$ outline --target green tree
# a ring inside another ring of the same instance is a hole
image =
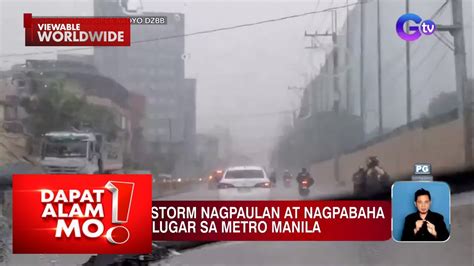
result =
[[[78,114],[77,119],[79,123],[86,123],[92,126],[96,130],[100,132],[105,134],[110,139],[115,139],[117,136],[117,132],[119,129],[115,122],[115,117],[113,113],[105,107],[91,104],[86,104],[80,111]]]
[[[70,92],[60,86],[47,86],[30,99],[22,99],[21,104],[29,115],[26,121],[26,124],[33,135],[37,137],[49,131],[61,130],[65,130],[85,124],[89,125],[96,130],[107,135],[108,138],[115,138],[117,133],[118,128],[114,121],[114,115],[111,111],[104,107],[90,104],[83,98],[81,98]]]

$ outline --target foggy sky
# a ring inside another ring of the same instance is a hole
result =
[[[309,66],[308,51],[302,48],[309,42],[303,37],[305,28],[312,31],[317,23],[322,30],[329,26],[330,20],[328,15],[306,17],[253,27],[186,38],[186,77],[197,79],[197,122],[198,132],[210,132],[215,125],[230,127],[233,140],[233,144],[239,151],[265,163],[269,151],[277,136],[281,134],[281,127],[291,122],[291,116],[283,114],[270,115],[274,112],[296,109],[300,103],[296,92],[286,90],[288,86],[303,86],[308,77],[307,73],[314,70]],[[143,1],[144,10],[185,13],[187,33],[301,13],[316,10],[314,1],[298,2],[289,2],[267,1],[253,2],[247,1],[223,3],[196,1],[183,2]],[[33,51],[48,51],[56,49],[48,47],[24,47],[23,12],[31,12],[35,16],[92,16],[92,1],[88,0],[64,1],[5,0],[1,2],[0,7],[2,23],[0,35],[9,37],[1,39],[0,46],[0,54],[25,53]],[[14,58],[0,59],[0,69],[6,69],[13,63],[22,63],[25,58]],[[39,59],[54,58],[53,54],[26,58]],[[322,2],[317,9],[327,8],[330,4]]]
[[[230,127],[235,149],[256,159],[264,165],[271,149],[283,126],[291,122],[290,115],[270,114],[298,108],[299,100],[296,91],[288,91],[287,86],[303,86],[319,71],[318,66],[322,63],[324,51],[303,49],[310,43],[304,36],[305,29],[312,34],[316,29],[321,33],[330,29],[331,17],[326,13],[250,27],[186,38],[186,78],[197,78],[197,122],[198,132],[211,132],[215,125]],[[185,31],[189,33],[291,15],[315,10],[317,1],[292,2],[276,1],[193,1],[179,2],[143,0],[144,11],[180,12],[185,14]],[[30,12],[37,16],[92,16],[92,0],[62,0],[50,1],[28,0],[0,0],[0,54],[19,53],[55,49],[46,47],[24,47],[23,12]],[[418,62],[427,61],[414,71],[414,114],[418,115],[425,111],[429,100],[439,92],[452,90],[452,86],[438,85],[454,82],[444,79],[441,74],[450,71],[449,79],[453,78],[451,69],[438,68],[434,74],[429,73],[446,48],[439,44],[430,51],[431,44],[435,39],[431,37],[420,40],[414,47],[420,46],[412,56],[415,66]],[[404,123],[403,105],[404,97],[400,90],[404,87],[403,66],[398,57],[383,70],[384,82],[394,87],[386,86],[385,101],[391,105],[385,108],[385,125],[392,128]],[[413,10],[428,18],[445,0],[422,0],[412,4]],[[377,95],[371,92],[368,96],[367,132],[373,130],[377,123]],[[392,10],[382,9],[383,22],[391,30],[398,14]],[[0,69],[6,69],[13,63],[24,62],[24,58],[0,58]],[[321,0],[317,10],[344,4],[345,0]],[[400,42],[392,30],[383,32],[382,38],[384,42]],[[387,46],[382,49],[383,61],[392,58],[398,53]],[[472,21],[466,35],[467,49],[472,49]],[[435,22],[448,24],[450,8]],[[376,79],[373,67],[367,65],[367,78]],[[343,26],[345,11],[339,11],[338,26]],[[452,53],[443,59],[452,66]],[[48,55],[29,57],[33,59],[54,58]],[[374,49],[375,38],[370,37],[370,49]],[[331,38],[319,38],[320,42],[329,43]],[[468,67],[472,66],[472,59],[468,57]],[[375,36],[373,32],[367,32],[368,36]],[[425,55],[429,52],[433,53],[432,57]],[[369,23],[376,19],[370,16]],[[405,11],[400,7],[400,14]]]

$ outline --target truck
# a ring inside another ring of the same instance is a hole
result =
[[[41,142],[40,155],[40,164],[45,173],[56,174],[95,174],[108,173],[119,170],[123,168],[123,154],[121,142],[116,141],[108,141],[103,134],[94,132],[57,131],[44,134]]]

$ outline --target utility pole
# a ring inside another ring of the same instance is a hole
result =
[[[334,92],[336,93],[337,101],[337,105],[335,111],[339,113],[340,107],[340,103],[342,96],[340,92],[339,83],[339,75],[338,52],[337,25],[337,11],[333,10],[332,14],[333,20],[333,26],[332,39],[334,46],[335,44],[333,51],[333,76]]]
[[[288,90],[293,91],[296,93],[300,100],[300,102],[302,98],[303,100],[304,95],[305,87],[292,86],[288,86]],[[313,113],[313,103],[311,98],[309,100],[309,105],[308,116],[306,116],[306,118],[312,115]],[[294,115],[294,120],[296,119],[296,115]],[[312,97],[312,93],[311,92],[311,96],[309,97]],[[307,87],[310,89],[312,88]],[[303,94],[300,93],[303,92]]]
[[[472,143],[473,132],[472,109],[473,96],[471,87],[467,87],[467,77],[466,56],[463,23],[462,0],[451,0],[452,6],[453,25],[437,25],[437,31],[449,31],[453,37],[454,41],[455,72],[456,78],[456,89],[458,101],[458,116],[461,121],[463,121],[464,135],[465,164],[468,167],[472,166],[473,162],[473,156],[472,152],[473,148]]]
[[[453,24],[459,28],[451,32],[454,38],[455,54],[456,87],[457,87],[459,106],[459,113],[464,116],[458,116],[464,121],[465,147],[465,159],[467,166],[471,166],[473,162],[472,159],[472,131],[473,127],[472,120],[472,88],[467,88],[467,76],[466,57],[463,22],[463,15],[462,0],[452,0]]]
[[[380,10],[380,0],[377,0],[377,51],[378,57],[377,55],[378,61],[378,111],[379,121],[378,126],[379,130],[378,131],[380,137],[383,133],[383,120],[382,99],[382,85],[381,54],[381,41]]]
[[[350,86],[350,76],[351,71],[349,67],[348,68],[349,60],[349,53],[347,52],[346,51],[345,62],[347,70],[346,73],[346,108],[348,113],[351,114],[353,113],[351,99],[352,99],[351,95]],[[349,0],[346,0],[346,50],[349,50],[350,45],[349,36],[349,29],[350,25],[349,20]]]
[[[308,36],[314,38],[317,36],[332,36],[333,48],[332,52],[333,60],[333,80],[333,96],[332,109],[328,106],[327,110],[333,109],[332,110],[337,113],[340,111],[340,104],[342,99],[339,86],[339,74],[338,49],[338,39],[337,32],[338,28],[337,21],[337,11],[333,10],[331,14],[332,16],[332,32],[330,33],[319,34],[316,32],[313,34],[307,34],[305,31],[305,36]],[[335,176],[335,180],[339,186],[341,184],[339,168],[340,145],[339,141],[342,137],[338,136],[338,140],[334,144],[333,151],[335,158],[334,170]],[[328,61],[326,59],[325,67],[328,73],[330,72]],[[343,130],[338,130],[339,135]],[[324,89],[324,87],[321,88]]]
[[[337,105],[333,104],[333,109],[337,114],[340,110],[340,104],[342,96],[340,91],[339,84],[339,78],[338,49],[338,45],[337,32],[338,28],[337,23],[337,12],[335,9],[332,13],[333,17],[333,29],[332,40],[334,45],[333,54],[333,77],[334,91],[336,95],[337,99]],[[338,130],[338,139],[335,144],[335,160],[334,169],[335,177],[337,185],[341,185],[339,166],[340,166],[340,159],[341,147],[340,143],[342,139],[341,134],[343,130]],[[339,123],[336,124],[340,125]]]
[[[337,48],[338,50],[337,41],[337,13],[334,9],[331,14],[332,14],[332,31],[330,34],[329,32],[323,33],[318,33],[317,31],[313,34],[308,34],[306,31],[304,36],[309,37],[311,37],[313,41],[314,39],[317,37],[332,37],[332,41],[334,45],[333,52],[332,50],[333,55],[334,69],[332,75],[333,73],[333,77],[334,91],[338,94],[339,100],[338,98],[339,103],[341,99],[340,94],[338,78],[338,73],[336,73],[338,70],[338,53]],[[316,49],[319,47],[313,42],[311,47],[305,47],[308,49]],[[325,67],[328,67],[327,63],[328,61],[325,62]],[[328,68],[328,75],[330,74]],[[339,106],[338,108],[337,112],[338,110],[339,112]],[[331,108],[327,108],[328,110]],[[321,72],[323,71],[322,69]]]
[[[360,112],[362,123],[362,127],[364,131],[364,136],[365,134],[365,119],[366,115],[365,104],[365,98],[364,77],[364,46],[365,32],[364,28],[365,20],[365,9],[364,0],[360,0],[360,17],[361,15],[360,22],[361,29],[360,40]]]
[[[170,118],[166,119],[168,120],[169,134],[169,141],[171,145],[172,142],[172,119]]]
[[[406,102],[407,108],[406,112],[407,118],[407,124],[411,122],[412,119],[411,114],[412,113],[411,108],[411,79],[410,70],[411,72],[410,65],[410,42],[406,40]],[[405,1],[406,14],[409,13],[409,0]],[[409,23],[405,23],[406,27],[405,31],[409,33]]]

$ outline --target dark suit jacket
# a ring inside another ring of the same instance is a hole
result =
[[[416,226],[416,222],[419,220],[423,220],[418,212],[413,213],[407,216],[406,215],[402,237],[401,241],[444,241],[448,239],[449,235],[449,231],[448,231],[442,215],[435,212],[429,211],[425,219],[434,225],[438,236],[435,237],[428,232],[426,224],[425,223],[415,235],[414,230]]]

